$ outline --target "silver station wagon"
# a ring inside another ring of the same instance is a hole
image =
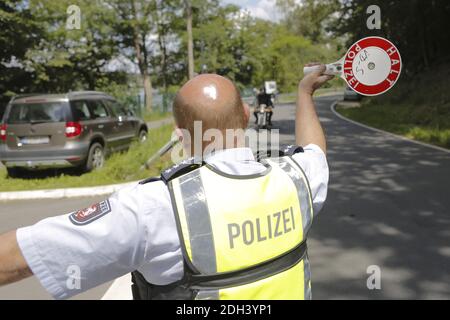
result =
[[[6,107],[3,117],[0,121],[0,161],[6,166],[9,176],[14,177],[23,174],[24,169],[33,169],[77,167],[86,172],[94,170],[103,166],[106,154],[127,149],[134,140],[146,141],[148,129],[144,121],[137,117],[112,97],[104,93],[86,91],[54,95],[23,95],[13,98]]]

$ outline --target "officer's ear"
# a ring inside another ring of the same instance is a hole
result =
[[[243,106],[245,118],[245,123],[248,124],[250,117],[250,108],[248,104],[244,102],[242,104]]]
[[[191,152],[189,156],[190,158],[192,153],[191,147],[193,146],[191,145],[192,141],[190,132],[186,129],[182,129],[176,126],[175,129],[175,133],[184,149],[187,152]]]
[[[178,138],[179,142],[181,142],[182,143],[184,139],[183,135],[183,131],[177,126],[175,128],[175,133]]]

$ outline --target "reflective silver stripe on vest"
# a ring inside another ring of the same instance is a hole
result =
[[[303,178],[303,174],[300,173],[298,168],[294,168],[294,164],[293,166],[286,157],[273,160],[287,173],[294,183],[297,190],[297,194],[299,199],[302,218],[304,236],[306,239],[306,235],[310,228],[312,223],[312,207],[310,201],[310,192],[308,186]]]
[[[180,178],[180,191],[182,196],[189,236],[193,264],[200,269],[202,273],[209,275],[217,272],[216,256],[210,216],[206,197],[199,169],[194,171]]]
[[[304,300],[310,300],[312,299],[311,288],[311,272],[309,260],[308,256],[306,256],[303,261],[304,265]]]
[[[219,300],[219,290],[203,290],[198,292],[195,298],[195,300]]]

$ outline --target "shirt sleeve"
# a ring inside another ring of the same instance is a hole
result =
[[[303,148],[305,152],[296,154],[292,157],[300,166],[304,170],[310,185],[312,195],[314,216],[318,214],[322,208],[326,199],[327,195],[329,176],[329,170],[326,157],[323,151],[316,145],[311,144]]]
[[[30,268],[46,290],[56,299],[65,299],[117,278],[137,269],[143,262],[145,255],[146,240],[145,230],[139,212],[139,200],[135,191],[136,186],[123,189],[110,198],[85,209],[74,212],[70,214],[45,219],[32,226],[18,229],[17,238],[19,246]]]

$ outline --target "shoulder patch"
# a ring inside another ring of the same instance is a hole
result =
[[[69,215],[70,221],[75,225],[79,226],[86,225],[94,221],[111,212],[111,206],[108,199],[104,201],[94,204],[87,208],[80,210],[76,211]]]

